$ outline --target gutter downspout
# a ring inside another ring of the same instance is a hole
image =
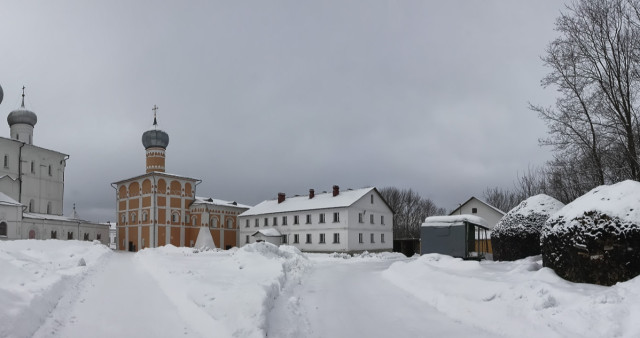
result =
[[[65,174],[66,162],[70,157],[70,155],[65,155],[65,158],[59,163],[62,164],[64,163],[64,167],[62,171],[62,197],[64,200],[64,190]],[[64,215],[64,204],[62,205],[61,216]]]
[[[22,144],[19,148],[19,162],[18,160],[19,166],[18,171],[19,189],[19,196],[18,202],[22,203],[22,156],[22,149],[25,145],[27,143],[22,143]]]
[[[152,202],[153,204],[153,223],[152,225],[153,233],[152,237],[153,241],[153,248],[157,248],[157,240],[156,236],[157,232],[157,186],[156,177],[157,176],[153,175],[153,181],[154,181],[152,190],[153,194]]]
[[[116,234],[115,238],[116,242],[116,250],[119,250],[119,241],[118,234],[119,236],[118,225],[118,220],[119,222],[117,207],[118,209],[118,205],[116,205]],[[114,183],[111,183],[110,186],[115,190],[116,194],[116,200],[118,200],[118,193],[117,189],[114,185]]]

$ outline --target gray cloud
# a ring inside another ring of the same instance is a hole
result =
[[[551,105],[555,92],[538,87],[546,71],[538,58],[555,35],[552,25],[563,5],[556,0],[528,2],[480,1],[431,2],[328,1],[172,2],[114,1],[98,3],[80,1],[4,3],[0,16],[3,50],[0,56],[0,82],[6,94],[0,110],[4,115],[19,106],[20,86],[27,85],[27,106],[38,114],[39,121],[34,133],[35,144],[71,154],[66,173],[65,212],[76,202],[82,217],[100,221],[114,218],[115,194],[108,183],[144,172],[144,151],[139,137],[152,124],[151,106],[158,104],[160,127],[170,134],[167,171],[202,179],[197,193],[251,204],[275,197],[277,192],[302,195],[310,188],[329,190],[333,184],[354,188],[372,185],[412,188],[449,210],[472,195],[480,196],[487,186],[511,186],[517,172],[551,158],[547,149],[539,149],[537,139],[545,135],[544,125],[527,107],[527,101]],[[0,135],[8,136],[8,125]]]

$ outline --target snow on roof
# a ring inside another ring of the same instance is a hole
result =
[[[23,213],[23,218],[39,219],[46,220],[51,220],[64,221],[78,223],[78,222],[83,223],[92,223],[92,222],[85,220],[64,216],[54,215],[49,214],[31,213]],[[108,224],[103,223],[99,223],[100,225],[109,226]]]
[[[539,195],[532,196],[522,202],[508,212],[510,215],[519,214],[525,216],[535,213],[545,215],[552,215],[559,210],[565,205],[554,198],[544,194],[537,194]]]
[[[252,236],[254,236],[259,233],[267,237],[278,237],[282,236],[280,232],[278,230],[271,228],[267,229],[265,229],[256,231]]]
[[[285,198],[284,202],[278,203],[278,199],[272,200],[266,200],[244,212],[239,216],[249,216],[276,213],[296,211],[312,210],[334,208],[343,207],[347,207],[351,205],[367,194],[376,189],[373,187],[359,189],[340,191],[338,195],[334,197],[332,192],[317,194],[311,199],[306,195]]]
[[[611,217],[619,217],[622,221],[626,221],[640,225],[640,182],[630,180],[626,180],[609,186],[605,185],[597,187],[567,205],[550,218],[557,219],[562,217],[566,220],[570,220],[584,215],[585,212],[592,211],[596,211],[607,215]],[[569,221],[562,224],[569,224]]]
[[[17,201],[13,199],[7,195],[1,192],[0,193],[0,205],[18,206],[22,206],[24,204],[22,204]]]
[[[488,228],[488,224],[486,220],[481,217],[473,215],[464,214],[460,215],[440,216],[435,216],[427,217],[421,227],[444,227],[462,225],[466,222],[481,226],[481,227]]]
[[[20,144],[24,144],[28,149],[30,147],[39,149],[54,153],[66,156],[70,156],[67,154],[63,153],[53,150],[46,148],[41,147],[36,145],[25,143],[21,141],[10,138],[0,136],[0,139],[2,139],[15,142]]]
[[[205,204],[221,206],[244,208],[248,209],[252,207],[251,206],[240,204],[234,201],[227,201],[223,200],[204,197],[200,197],[196,196],[196,200],[192,203],[195,204]]]

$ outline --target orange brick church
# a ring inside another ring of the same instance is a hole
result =
[[[146,173],[138,176],[112,183],[117,192],[117,246],[119,250],[137,251],[145,248],[162,246],[169,244],[176,246],[194,246],[201,227],[208,227],[217,247],[227,249],[238,245],[238,227],[237,216],[249,208],[232,201],[226,201],[210,198],[196,197],[196,187],[202,180],[166,173],[165,169],[165,155],[169,140],[169,134],[157,128],[156,108],[154,105],[154,128],[143,133],[142,142],[146,152]]]

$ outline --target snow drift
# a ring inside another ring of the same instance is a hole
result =
[[[628,180],[609,186],[599,186],[574,201],[547,220],[542,232],[541,241],[544,266],[552,268],[559,276],[571,281],[610,285],[630,279],[640,274],[640,182]]]
[[[70,291],[75,283],[86,273],[87,269],[94,267],[102,261],[104,255],[111,254],[111,250],[98,242],[50,240],[16,240],[12,241],[0,241],[0,305],[0,337],[27,337],[32,335],[46,319],[50,311],[55,308],[59,300],[65,293]]]
[[[468,261],[437,254],[428,254],[410,262],[395,262],[382,275],[397,286],[406,290],[414,296],[464,324],[476,326],[497,336],[511,337],[640,337],[640,325],[636,319],[640,314],[640,277],[611,287],[572,283],[560,278],[550,269],[541,267],[540,256],[510,262]]]
[[[512,209],[502,218],[493,230],[491,239],[492,243],[493,255],[493,260],[501,260],[510,261],[540,254],[540,233],[543,226],[547,219],[553,214],[562,208],[564,204],[553,198],[544,194],[540,194],[528,198]]]
[[[309,266],[308,259],[296,248],[288,246],[278,247],[269,243],[261,242],[243,246],[242,248],[225,251],[195,251],[191,248],[180,248],[169,245],[154,249],[144,249],[136,254],[136,260],[153,276],[184,318],[189,321],[193,329],[205,336],[215,335],[223,337],[264,337],[267,327],[267,315],[281,291],[287,283],[295,283]]]

